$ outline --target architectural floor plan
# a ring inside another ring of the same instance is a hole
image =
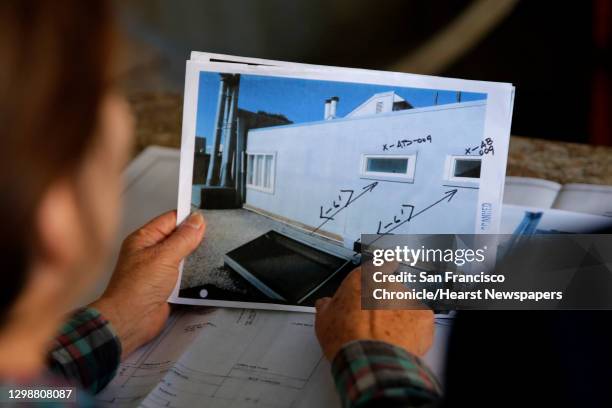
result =
[[[163,334],[156,340],[133,355],[121,365],[118,375],[97,398],[99,405],[111,407],[188,407],[197,406],[216,407],[336,407],[340,406],[331,375],[330,366],[323,356],[314,332],[314,315],[308,313],[284,312],[243,309],[188,308],[174,314]],[[434,346],[425,359],[437,375],[441,376],[449,327],[445,319],[438,319],[436,325],[436,338]]]

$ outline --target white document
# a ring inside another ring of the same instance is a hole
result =
[[[220,309],[218,318],[214,320],[214,325],[203,330],[195,343],[188,349],[152,392],[144,400],[143,405],[153,407],[177,406],[182,407],[200,406],[215,407],[251,407],[264,406],[289,407],[338,406],[337,397],[334,391],[329,365],[324,359],[314,333],[314,320],[312,315],[300,313],[283,313],[254,310],[240,310]]]
[[[550,208],[541,208],[511,205],[504,205],[502,224],[500,234],[514,234],[527,235],[543,233],[564,233],[587,234],[608,227],[612,226],[612,218],[599,215],[595,215]]]
[[[199,209],[210,217],[209,229],[217,231],[211,241],[206,240],[185,262],[170,301],[174,303],[313,312],[314,299],[329,295],[335,276],[343,276],[348,268],[338,266],[358,258],[352,251],[365,233],[496,233],[499,229],[514,91],[511,84],[292,63],[194,52],[186,67],[178,208],[178,222]],[[299,260],[327,258],[324,268],[305,267],[300,274],[304,281],[294,285],[280,267],[258,259],[243,260],[264,253],[268,247],[270,253],[282,254],[288,275]],[[308,255],[284,250],[305,245]],[[261,242],[285,243],[272,249]]]
[[[504,204],[518,205],[541,208],[551,208],[562,186],[558,183],[546,180],[535,178],[507,176],[505,181],[504,198]]]
[[[612,217],[612,186],[572,183],[564,185],[554,203],[552,208],[578,212]]]
[[[198,335],[201,330],[212,326],[211,320],[215,319],[217,310],[210,308],[196,308],[188,310],[180,310],[173,312],[161,334],[148,344],[137,350],[126,360],[121,363],[116,376],[103,391],[96,395],[96,400],[101,406],[116,407],[135,407],[155,388]]]
[[[504,204],[516,205],[529,207],[548,208],[612,217],[612,186],[573,183],[562,185],[552,181],[542,179],[526,177],[510,177],[506,177],[504,196]]]
[[[263,406],[280,407],[336,407],[340,406],[328,363],[323,355],[314,333],[314,315],[306,313],[263,311],[250,309],[226,309],[192,308],[174,314],[163,333],[150,344],[139,350],[120,366],[118,375],[95,399],[103,406],[136,407],[187,407],[200,406],[211,407],[254,408]],[[434,345],[425,359],[439,379],[443,376],[445,352],[450,328],[448,322],[437,322]]]

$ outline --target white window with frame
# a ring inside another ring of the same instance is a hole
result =
[[[255,153],[247,152],[247,165],[246,184],[248,188],[270,193],[274,193],[275,169],[276,153]]]
[[[481,174],[482,158],[478,156],[450,156],[447,158],[446,169],[446,179],[452,181],[462,181],[479,183]]]
[[[406,155],[375,155],[363,154],[361,162],[361,169],[360,173],[362,178],[410,183],[414,181],[414,177],[416,162],[416,154]]]

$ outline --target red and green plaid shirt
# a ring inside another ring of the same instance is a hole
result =
[[[77,384],[82,388],[91,393],[96,393],[103,389],[111,380],[114,376],[120,363],[121,351],[121,343],[108,321],[96,310],[92,308],[84,308],[75,312],[71,319],[64,325],[59,334],[54,340],[54,346],[50,354],[49,365],[52,371]]]
[[[0,385],[7,389],[32,389],[49,387],[56,388],[77,387],[74,399],[70,402],[17,402],[16,406],[49,407],[77,406],[82,407],[92,407],[96,405],[91,395],[103,389],[114,376],[119,365],[121,354],[121,344],[109,323],[97,310],[90,308],[84,308],[76,311],[61,330],[58,336],[54,339],[48,359],[49,370],[34,378],[25,378],[18,381],[4,382],[0,380]]]
[[[435,378],[419,358],[402,349],[384,342],[365,340],[348,343],[343,347],[333,361],[332,372],[343,406],[353,408],[376,407],[422,407],[434,404],[439,400],[440,388]],[[52,373],[56,374],[55,378],[45,375],[29,384],[71,383],[93,394],[103,389],[114,376],[119,365],[121,354],[121,344],[109,323],[99,312],[91,308],[85,308],[77,311],[61,330],[49,355],[49,365]],[[83,393],[78,393],[78,406],[90,406],[94,401]]]
[[[339,351],[332,364],[332,372],[343,407],[357,408],[372,407],[423,407],[435,405],[440,400],[440,386],[432,373],[421,360],[403,349],[384,342],[368,340],[359,340],[347,344]]]

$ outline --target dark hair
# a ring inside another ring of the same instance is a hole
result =
[[[0,291],[0,320],[4,316],[24,285],[33,249],[38,242],[33,223],[38,203],[48,187],[52,182],[77,170],[94,137],[100,104],[109,82],[114,31],[112,11],[109,2],[101,0],[1,0],[0,5],[0,135],[0,257],[3,263]]]

